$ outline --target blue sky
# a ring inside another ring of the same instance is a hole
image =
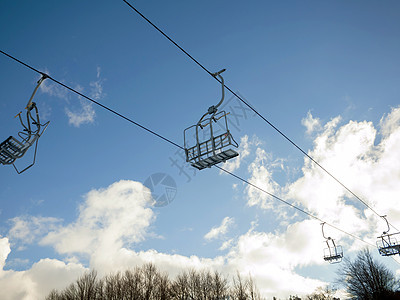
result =
[[[0,287],[11,288],[10,299],[43,297],[51,288],[62,288],[90,267],[105,273],[151,261],[174,274],[184,267],[207,267],[233,274],[237,270],[244,275],[251,273],[265,297],[305,294],[334,280],[337,267],[325,263],[322,258],[324,245],[319,223],[221,173],[215,168],[194,172],[184,162],[178,149],[46,79],[35,97],[43,120],[50,120],[50,125],[40,140],[36,166],[18,176],[10,165],[0,167],[0,214]],[[400,108],[399,103],[400,4],[396,1],[254,1],[250,3],[239,1],[138,1],[131,3],[212,72],[225,68],[224,83],[247,100],[265,117],[316,159],[381,214],[387,214],[391,223],[400,228],[399,189]],[[220,99],[220,85],[137,15],[122,1],[36,1],[7,1],[0,2],[0,49],[181,145],[185,128],[196,123],[203,113]],[[227,92],[225,109],[231,112],[231,132],[240,144],[238,158],[222,166],[328,222],[356,235],[373,244],[386,225],[324,173],[304,159],[301,153],[252,112],[240,110],[240,102]],[[36,73],[2,55],[0,59],[1,100],[0,105],[0,140],[18,134],[19,122],[13,117],[25,107],[39,77]],[[172,176],[178,191],[172,203],[162,208],[150,207],[142,186],[146,179],[157,172]],[[346,256],[351,257],[364,245],[329,227],[324,229],[343,246]],[[375,255],[378,259],[400,274],[399,263]],[[31,150],[17,164],[23,166],[33,157]],[[54,283],[44,280],[46,274],[54,274]],[[290,286],[283,284],[284,279],[294,283]]]

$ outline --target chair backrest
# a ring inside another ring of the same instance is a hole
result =
[[[324,249],[324,260],[329,262],[332,263],[336,263],[341,262],[341,261],[343,257],[343,251],[341,246],[329,245],[329,247]]]
[[[205,118],[198,124],[188,127],[184,132],[184,146],[186,150],[187,158],[187,162],[199,161],[208,157],[217,155],[217,154],[229,149],[231,146],[238,147],[238,145],[232,136],[228,129],[227,114],[225,111],[221,111],[214,116],[214,118]]]

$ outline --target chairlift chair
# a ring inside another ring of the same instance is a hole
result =
[[[390,229],[389,224],[386,218],[386,216],[380,216],[386,221],[388,229],[388,230],[383,232],[383,233],[378,239],[376,243],[380,255],[385,256],[389,256],[399,254],[400,256],[400,233],[396,233],[390,234],[388,233]]]
[[[324,249],[324,260],[327,261],[332,264],[338,263],[342,261],[343,255],[343,250],[341,246],[336,246],[335,242],[334,241],[331,237],[326,237],[324,233],[323,227],[326,223],[322,223],[322,232],[323,236],[326,240],[327,248]]]
[[[38,82],[30,98],[26,107],[26,125],[21,117],[22,111],[14,117],[19,117],[20,122],[24,129],[18,133],[18,138],[11,136],[0,144],[0,164],[7,165],[12,165],[19,175],[34,165],[35,163],[38,141],[40,137],[48,126],[49,121],[43,124],[40,123],[39,114],[36,103],[32,101],[40,85],[48,76],[44,74]],[[19,171],[15,164],[16,160],[23,157],[28,150],[35,143],[35,150],[32,164],[26,167],[21,171]]]
[[[228,127],[227,115],[230,114],[223,111],[218,112],[218,108],[222,103],[224,99],[224,79],[220,74],[226,70],[224,69],[212,75],[215,77],[218,76],[222,86],[222,97],[217,105],[209,107],[208,111],[204,114],[196,124],[189,127],[184,130],[184,145],[186,157],[186,161],[190,163],[194,167],[200,170],[231,159],[239,155],[231,146],[238,148],[238,145],[231,134]],[[195,140],[193,144],[189,141],[192,133]],[[210,117],[205,116],[210,115]]]

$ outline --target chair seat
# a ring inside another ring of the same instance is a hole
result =
[[[0,144],[0,163],[6,165],[13,164],[16,159],[22,157],[26,152],[30,146],[31,144],[26,143],[22,143],[13,137],[11,136],[8,138]]]
[[[334,261],[341,260],[343,256],[344,255],[339,254],[337,255],[330,256],[324,257],[325,262],[326,261]]]
[[[400,244],[398,241],[400,234],[400,233],[393,233],[395,234],[390,234],[382,235],[382,236],[378,238],[377,245],[379,253],[383,256],[389,256],[399,254],[400,256]]]
[[[201,160],[195,162],[191,164],[194,167],[200,170],[205,169],[203,168],[208,168],[221,162],[224,162],[239,155],[237,152],[231,149],[229,149],[212,156],[209,156]]]
[[[391,246],[390,246],[379,248],[379,253],[384,256],[389,256],[393,255],[400,254],[400,245],[393,245]]]

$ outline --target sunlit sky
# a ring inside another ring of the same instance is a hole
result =
[[[331,265],[323,260],[324,240],[319,222],[214,168],[196,171],[187,164],[181,150],[47,79],[35,95],[42,122],[50,120],[50,125],[40,139],[35,166],[19,176],[11,166],[0,166],[0,288],[5,299],[41,299],[53,288],[62,289],[87,270],[94,269],[103,274],[152,262],[172,276],[187,268],[210,268],[231,276],[238,271],[244,276],[252,275],[265,298],[310,294],[317,288],[334,282],[339,264]],[[396,1],[221,1],[136,1],[131,3],[201,63],[212,73],[227,68],[223,74],[226,84],[380,214],[387,215],[390,223],[400,229],[399,195],[400,163],[398,156],[400,148],[400,3]],[[222,92],[219,83],[187,57],[122,1],[20,1],[2,0],[0,4],[0,49],[178,144],[183,146],[183,130],[196,123],[209,107],[219,101]],[[220,166],[321,219],[363,239],[363,243],[329,226],[324,227],[325,233],[343,247],[344,256],[351,259],[362,248],[369,247],[375,258],[400,275],[400,264],[391,258],[380,257],[374,246],[377,238],[386,228],[386,223],[306,158],[274,129],[227,92],[223,108],[230,113],[230,131],[239,144],[239,157]],[[40,75],[0,53],[0,140],[16,135],[21,127],[15,115],[24,109]],[[148,182],[162,175],[176,184],[176,194],[168,205],[161,207],[152,206],[154,198],[166,193],[164,184],[155,185],[151,200]],[[34,150],[30,150],[16,165],[21,168],[31,162]]]

